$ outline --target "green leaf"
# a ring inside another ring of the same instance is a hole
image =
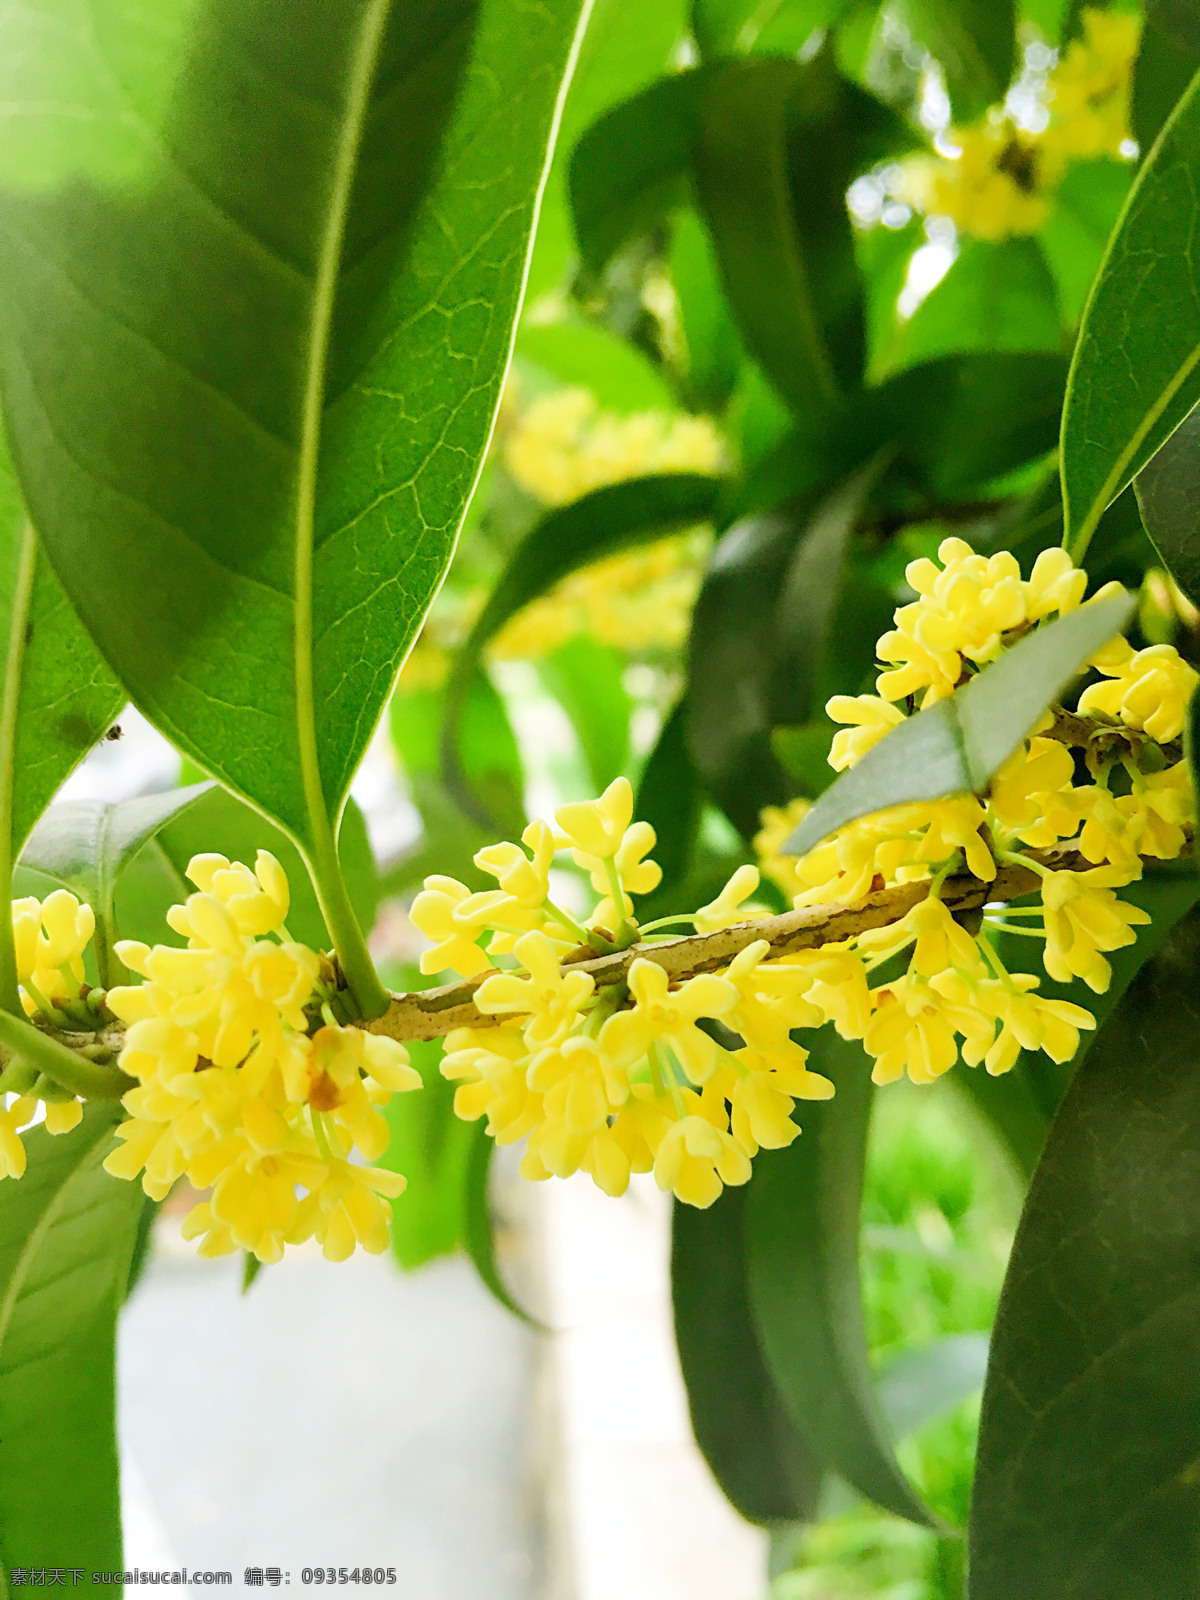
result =
[[[694,35],[702,56],[709,60],[725,55],[746,53],[757,48],[781,49],[780,30],[786,28],[791,51],[797,51],[812,34],[835,23],[848,8],[851,0],[693,0],[691,21]]]
[[[0,437],[0,927],[0,1003],[16,1010],[16,971],[11,939],[8,893],[14,863],[29,832],[63,780],[106,729],[126,699],[88,639],[45,560],[24,509],[3,442]]]
[[[1139,473],[1134,485],[1142,521],[1162,560],[1182,590],[1194,602],[1200,600],[1200,541],[1196,515],[1197,497],[1200,492],[1200,410],[1193,411]]]
[[[961,125],[981,115],[990,106],[1004,99],[1015,69],[1015,8],[1013,0],[906,0],[902,10],[913,35],[942,64],[957,124]]]
[[[1134,68],[1131,91],[1130,114],[1132,132],[1142,152],[1148,153],[1175,105],[1187,89],[1197,69],[1197,47],[1189,48],[1156,25],[1148,14]]]
[[[696,1442],[726,1497],[747,1520],[761,1524],[812,1519],[817,1508],[822,1470],[785,1407],[768,1371],[753,1322],[747,1292],[744,1229],[747,1189],[727,1189],[707,1211],[676,1204],[673,1209],[671,1276],[675,1334]]]
[[[122,1567],[115,1410],[114,1348],[117,1313],[124,1299],[143,1198],[140,1186],[109,1177],[99,1165],[111,1146],[116,1107],[89,1105],[78,1128],[52,1139],[41,1126],[23,1136],[29,1158],[25,1176],[4,1185],[0,1214],[0,1555],[4,1570],[72,1564],[91,1572]]]
[[[746,347],[790,407],[801,412],[830,406],[841,389],[859,383],[865,358],[862,294],[844,193],[856,170],[904,141],[891,112],[837,75],[826,53],[803,65],[778,56],[726,62],[704,74],[695,108],[694,161],[698,197],[714,242],[725,288]]]
[[[845,1042],[828,1029],[813,1036],[812,1067],[833,1078],[838,1091],[832,1100],[805,1108],[805,1132],[787,1149],[761,1151],[747,1201],[746,1226],[749,1295],[758,1332],[771,1374],[797,1423],[821,1462],[878,1504],[900,1516],[929,1527],[939,1526],[896,1463],[870,1370],[859,1279],[858,1243],[866,1142],[873,1091],[868,1060],[857,1042]]]
[[[877,1374],[878,1399],[893,1439],[900,1440],[953,1408],[983,1387],[987,1363],[989,1340],[985,1333],[962,1333],[949,1335],[896,1356]]]
[[[734,392],[743,355],[741,340],[730,314],[720,280],[718,265],[710,237],[693,210],[679,211],[673,222],[670,252],[670,274],[677,298],[686,355],[686,384],[691,403],[719,411],[725,407]]]
[[[737,524],[719,543],[694,611],[689,653],[689,739],[692,756],[707,788],[745,836],[755,833],[762,806],[786,802],[795,789],[770,749],[771,728],[805,720],[820,711],[819,689],[842,584],[846,547],[878,476],[879,461],[861,469],[831,492],[804,521],[784,514]]]
[[[771,748],[777,759],[796,783],[801,794],[813,800],[834,782],[836,775],[827,763],[834,729],[829,720],[820,720],[801,726],[774,728],[771,735]]]
[[[67,801],[51,806],[33,831],[21,855],[20,865],[52,878],[92,906],[96,916],[95,946],[98,981],[102,989],[124,980],[124,972],[111,947],[117,936],[115,926],[115,889],[120,874],[142,848],[175,815],[197,802],[214,787],[203,783],[114,804],[97,800]]]
[[[634,703],[624,685],[625,658],[619,651],[586,635],[578,635],[537,663],[540,679],[569,717],[580,745],[585,767],[584,775],[589,795],[600,795],[625,769],[630,749],[630,720]]]
[[[1095,1042],[1057,1117],[1022,1215],[998,1312],[982,1415],[971,1529],[972,1600],[1011,1600],[1015,1572],[1025,1593],[1092,1600],[1200,1595],[1195,1467],[1200,1429],[1200,1354],[1196,1316],[1198,1219],[1192,1200],[1200,1172],[1200,1083],[1194,1070],[1198,1016],[1194,1003],[1200,927],[1194,914],[1141,972]]]
[[[589,127],[571,152],[569,187],[575,233],[584,265],[598,273],[626,240],[658,223],[683,197],[691,160],[692,133],[698,97],[707,75],[704,69],[667,76],[610,110]]]
[[[972,351],[1058,352],[1062,339],[1056,284],[1037,241],[1029,237],[992,241],[967,238],[945,276],[923,300],[896,341],[892,353],[892,367],[906,367],[954,353]]]
[[[453,1114],[454,1088],[440,1073],[442,1041],[412,1042],[406,1048],[425,1085],[420,1092],[394,1095],[384,1112],[391,1131],[391,1143],[379,1162],[387,1169],[403,1173],[408,1181],[406,1190],[392,1204],[392,1250],[403,1269],[413,1270],[458,1248],[463,1241],[468,1161],[477,1141],[477,1129]],[[402,984],[407,990],[427,986],[430,980],[406,972]]]
[[[1200,263],[1193,248],[1193,234],[1200,217],[1200,197],[1192,180],[1200,162],[1200,82],[1198,78],[1176,107],[1137,176],[1111,239],[1085,311],[1068,380],[1062,432],[1062,472],[1067,542],[1076,562],[1082,559],[1101,514],[1183,420],[1200,395]]]
[[[580,322],[565,322],[525,327],[520,331],[516,351],[519,371],[543,373],[560,384],[587,387],[600,408],[624,414],[652,410],[674,413],[678,408],[674,395],[648,358],[632,344],[599,325]]]
[[[1134,611],[1134,598],[1124,593],[1081,608],[1026,636],[954,694],[915,714],[892,730],[819,799],[786,844],[787,853],[802,855],[849,821],[909,800],[935,800],[952,794],[980,792],[1037,721],[1081,671],[1092,654],[1126,626]]]
[[[1053,276],[1064,321],[1072,327],[1078,322],[1109,239],[1130,189],[1135,171],[1130,163],[1111,159],[1099,159],[1072,163],[1055,192],[1053,206],[1038,235],[1038,244]]]
[[[329,941],[321,909],[296,846],[277,828],[257,812],[223,789],[214,786],[185,808],[175,813],[122,871],[115,889],[115,921],[119,936],[149,943],[178,943],[178,937],[165,922],[168,908],[196,890],[185,876],[187,865],[195,854],[216,852],[252,866],[260,847],[275,855],[287,873],[292,898],[286,923],[294,938],[314,949],[326,949]],[[362,815],[354,801],[348,803],[338,844],[343,872],[354,910],[363,928],[373,927],[379,894],[378,875]]]
[[[580,136],[609,109],[631,97],[670,69],[673,54],[686,33],[686,0],[594,0],[563,110],[560,130],[539,213],[536,242],[530,269],[528,292],[530,300],[561,290],[576,252],[572,231],[568,184],[571,155]]]
[[[489,1196],[489,1178],[496,1141],[485,1132],[484,1124],[481,1120],[471,1127],[470,1146],[466,1156],[463,1242],[469,1257],[485,1287],[503,1307],[532,1327],[545,1332],[541,1324],[520,1306],[512,1295],[502,1276],[496,1259],[495,1226]]]
[[[442,728],[442,753],[447,781],[462,804],[470,806],[475,786],[464,781],[457,745],[460,720],[485,647],[502,626],[525,605],[544,594],[572,572],[623,549],[662,538],[673,532],[706,521],[712,515],[721,480],[697,474],[667,474],[633,479],[593,491],[569,505],[550,511],[517,547],[458,654],[446,693],[446,712]]]
[[[667,717],[659,737],[644,766],[636,795],[634,816],[653,825],[657,840],[652,856],[663,870],[662,889],[668,893],[685,879],[695,847],[704,807],[704,792],[687,743],[687,700],[681,697]]]
[[[532,13],[516,0],[286,0],[207,0],[163,22],[118,0],[74,1],[32,0],[5,41],[5,101],[14,112],[0,132],[0,281],[6,307],[0,363],[15,461],[49,558],[93,639],[147,715],[192,759],[267,812],[294,836],[312,865],[347,975],[364,1006],[384,1003],[338,876],[335,836],[348,786],[447,563],[489,439],[523,287],[536,206],[582,0],[552,0]],[[53,138],[61,172],[21,165],[40,129]]]

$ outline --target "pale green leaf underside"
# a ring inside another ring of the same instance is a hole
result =
[[[319,792],[335,816],[412,638],[447,565],[493,421],[521,294],[538,189],[582,0],[394,0],[34,0],[0,9],[0,81],[8,113],[0,127],[0,279],[6,306],[0,361],[18,468],[54,566],[104,653],[148,713],[179,745],[309,843],[321,829],[310,767],[319,752]],[[55,156],[22,164],[32,144]]]
[[[1134,610],[1134,599],[1124,591],[1082,608],[1027,636],[958,692],[900,723],[822,795],[784,846],[788,854],[803,855],[844,824],[893,805],[981,791],[1045,711],[1081,671],[1089,657],[1125,626]]]
[[[1176,107],[1129,193],[1086,307],[1068,381],[1062,432],[1062,470],[1066,544],[1079,561],[1104,510],[1176,428],[1200,395],[1200,264],[1195,243],[1200,217],[1200,75]]]

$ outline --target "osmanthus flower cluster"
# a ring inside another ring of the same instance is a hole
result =
[[[1195,817],[1187,766],[1175,748],[1198,675],[1169,644],[1136,650],[1120,636],[1091,658],[1097,677],[1083,691],[1071,718],[1048,712],[996,775],[987,794],[901,805],[848,824],[799,861],[780,852],[787,834],[807,809],[806,801],[767,815],[757,842],[766,869],[799,905],[852,904],[874,889],[929,879],[931,892],[899,922],[858,936],[852,954],[864,981],[909,950],[905,972],[873,989],[861,1036],[879,1083],[907,1074],[928,1083],[961,1058],[995,1073],[1011,1068],[1020,1049],[1042,1050],[1060,1062],[1075,1053],[1079,1029],[1095,1026],[1090,1013],[1075,1004],[1038,996],[1039,977],[1005,969],[995,936],[1004,932],[1042,941],[1042,964],[1048,977],[1063,984],[1077,977],[1100,994],[1112,977],[1107,954],[1132,942],[1147,913],[1116,894],[1141,876],[1143,859],[1179,856]],[[855,765],[875,743],[913,711],[945,697],[1032,628],[1085,602],[1086,577],[1061,549],[1043,551],[1026,580],[1010,553],[981,557],[960,539],[941,544],[938,559],[910,563],[906,576],[918,599],[896,611],[895,628],[880,639],[877,695],[835,696],[826,709],[844,727],[835,735],[829,760],[839,771]],[[974,932],[956,921],[937,896],[944,876],[962,868],[989,883],[1000,863],[1026,867],[1040,882],[1035,904],[988,906]],[[1056,850],[1082,857],[1087,866],[1057,869],[1031,853]]]
[[[196,855],[187,870],[198,890],[167,916],[187,947],[118,942],[117,955],[144,982],[101,991],[82,986],[84,953],[94,928],[93,912],[65,891],[14,904],[14,922],[22,998],[30,1017],[60,1029],[96,1028],[98,1019],[126,1023],[117,1065],[137,1083],[122,1098],[128,1117],[116,1128],[119,1144],[103,1164],[116,1177],[141,1180],[147,1195],[161,1200],[181,1177],[210,1194],[186,1217],[184,1236],[201,1239],[200,1253],[217,1256],[241,1247],[265,1262],[278,1261],[286,1245],[316,1238],[328,1259],[343,1260],[359,1245],[376,1254],[388,1248],[389,1199],[405,1189],[404,1177],[372,1166],[388,1145],[389,1131],[381,1110],[393,1093],[421,1086],[401,1044],[338,1021],[333,970],[327,959],[288,937],[289,885],[276,858],[260,850],[254,871],[218,855]],[[19,1176],[25,1165],[17,1129],[33,1120],[37,1100],[22,1095],[0,1116],[0,1162],[6,1175]],[[63,1132],[80,1120],[80,1101],[49,1094],[40,1082],[48,1131]]]
[[[487,1117],[488,1131],[502,1144],[528,1139],[520,1171],[534,1180],[586,1171],[610,1195],[625,1192],[631,1172],[653,1171],[660,1186],[694,1205],[710,1205],[725,1184],[744,1183],[758,1148],[786,1146],[800,1130],[790,1118],[796,1099],[827,1098],[834,1086],[807,1068],[807,1051],[792,1038],[792,1029],[825,1020],[807,995],[814,985],[834,991],[842,974],[838,955],[800,966],[773,959],[766,941],[753,942],[720,970],[671,981],[661,965],[639,954],[622,979],[598,988],[592,975],[562,957],[652,944],[662,924],[637,925],[632,898],[656,887],[661,870],[647,858],[656,838],[648,823],[633,821],[631,785],[620,777],[597,802],[566,805],[555,813],[556,829],[537,821],[523,833],[524,846],[504,843],[479,852],[475,863],[498,882],[495,890],[472,893],[453,879],[430,878],[412,906],[412,920],[431,942],[421,961],[427,973],[452,969],[465,977],[484,976],[473,997],[478,1011],[497,1020],[493,1027],[460,1029],[448,1036],[441,1070],[459,1084],[455,1109],[465,1118]],[[582,923],[556,904],[550,893],[549,871],[558,850],[569,850],[601,899]],[[734,900],[744,881],[738,877],[723,898],[686,920],[712,931],[740,919]]]

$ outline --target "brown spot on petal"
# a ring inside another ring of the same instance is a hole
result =
[[[323,1070],[312,1075],[307,1098],[309,1104],[313,1109],[324,1112],[334,1110],[340,1102],[340,1092],[336,1083],[329,1073]]]

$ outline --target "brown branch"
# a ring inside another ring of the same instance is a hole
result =
[[[1040,735],[1065,745],[1085,748],[1106,738],[1122,742],[1135,751],[1145,745],[1157,743],[1148,736],[1120,725],[1078,715],[1060,708],[1055,708],[1054,723]],[[1155,745],[1162,753],[1166,765],[1171,766],[1183,759],[1182,745],[1178,740]]]
[[[777,957],[840,942],[860,933],[897,922],[929,893],[929,880],[878,890],[850,906],[828,905],[801,908],[776,916],[740,923],[719,932],[641,944],[601,957],[567,959],[562,965],[591,974],[598,988],[624,982],[633,961],[642,957],[659,965],[675,980],[727,966],[739,952],[757,940],[766,939]],[[488,973],[475,978],[424,991],[394,996],[387,1013],[364,1024],[371,1031],[402,1041],[434,1039],[460,1027],[487,1028],[506,1020],[479,1012],[472,998]],[[966,874],[944,880],[940,896],[952,911],[974,909],[990,901],[1008,901],[1033,892],[1040,882],[1036,874],[1023,866],[1004,865],[990,884]],[[1093,865],[1073,851],[1028,851],[1029,856],[1058,868],[1077,870]]]

